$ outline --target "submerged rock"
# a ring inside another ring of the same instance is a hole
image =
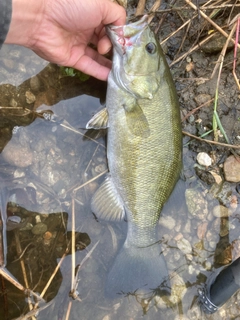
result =
[[[229,217],[230,214],[229,209],[221,205],[218,205],[214,207],[213,210],[213,215],[216,217],[220,218],[224,218]]]
[[[27,147],[23,146],[18,143],[11,141],[5,146],[5,147],[2,152],[2,155],[5,161],[7,162],[11,165],[13,165],[17,167],[27,167],[31,165],[32,164],[33,156],[32,151]]]
[[[224,163],[224,169],[225,179],[230,182],[240,182],[240,158],[236,158],[236,157],[232,155],[228,157]]]
[[[207,202],[203,196],[202,193],[199,192],[199,190],[192,188],[188,188],[190,189],[186,189],[185,194],[186,202],[189,213],[193,216],[199,219],[206,219],[206,217],[208,213],[208,206]]]

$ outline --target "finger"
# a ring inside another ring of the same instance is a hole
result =
[[[102,23],[105,25],[111,24],[118,25],[124,25],[126,22],[126,12],[124,8],[113,2],[109,1],[99,1],[100,9],[102,12],[102,18],[103,16]]]
[[[102,56],[96,51],[88,47],[86,50],[85,54],[81,56],[79,60],[73,65],[73,67],[83,72],[99,79],[102,80],[106,81],[111,68],[111,61],[106,58]]]
[[[105,66],[101,65],[97,62],[88,56],[85,55],[80,58],[80,60],[76,63],[77,64],[73,67],[83,72],[100,80],[106,81],[107,80],[110,69]]]
[[[98,50],[98,51],[100,54],[104,54],[108,53],[111,49],[112,45],[110,40],[108,36],[107,35],[103,36],[99,41],[97,46]]]

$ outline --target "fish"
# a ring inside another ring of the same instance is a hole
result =
[[[107,157],[109,172],[106,178],[91,199],[91,210],[98,218],[110,221],[118,221],[127,220],[127,234],[125,242],[117,255],[107,278],[105,292],[108,297],[120,293],[147,292],[154,292],[160,288],[169,291],[169,277],[166,264],[157,233],[157,226],[161,210],[169,197],[179,177],[182,166],[182,139],[179,104],[173,80],[165,57],[158,40],[148,25],[148,16],[145,15],[136,21],[120,26],[109,25],[106,29],[108,35],[113,45],[113,58],[112,67],[108,79],[106,102],[106,107],[94,115],[86,125],[86,129],[96,129],[107,128]]]

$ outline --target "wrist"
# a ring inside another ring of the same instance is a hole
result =
[[[44,7],[44,0],[12,0],[12,16],[10,24],[9,30],[4,43],[9,44],[14,44],[21,45],[27,47],[31,47],[34,36],[35,31],[41,23]]]

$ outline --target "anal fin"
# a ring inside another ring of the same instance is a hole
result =
[[[111,177],[107,177],[106,179],[99,188],[94,195],[91,202],[91,208],[94,214],[98,217],[105,220],[114,221],[120,221],[124,219],[125,217],[125,211],[120,196],[119,196],[115,187],[111,179]]]

